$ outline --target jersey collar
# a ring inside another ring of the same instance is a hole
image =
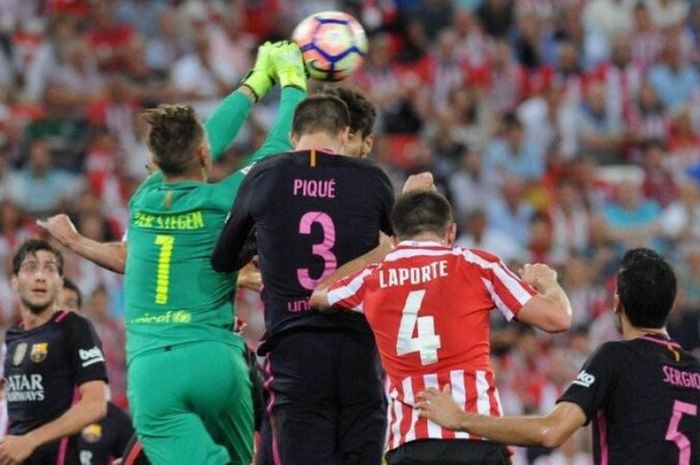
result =
[[[396,248],[433,248],[450,249],[451,247],[445,245],[435,241],[418,241],[406,240],[399,243]]]

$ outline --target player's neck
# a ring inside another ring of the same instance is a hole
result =
[[[303,135],[299,138],[297,143],[294,147],[295,151],[316,150],[327,151],[331,151],[340,155],[342,151],[342,145],[337,138],[324,133],[315,133],[313,134],[307,134]]]
[[[623,339],[628,340],[650,335],[660,336],[664,338],[669,338],[669,335],[665,327],[659,328],[649,328],[639,327],[633,326],[624,315],[621,322],[622,328],[622,335]]]
[[[57,310],[56,306],[52,304],[39,313],[38,314],[31,311],[23,305],[21,307],[21,315],[23,326],[25,330],[30,330],[40,326],[48,322]]]
[[[164,175],[164,179],[166,183],[174,183],[184,181],[188,181],[206,182],[207,180],[205,173],[202,169],[197,169],[189,173],[185,173],[181,175],[174,176]]]
[[[445,242],[445,237],[441,237],[435,234],[426,232],[427,233],[422,233],[405,240],[412,242],[433,242],[438,243],[445,246],[449,245]]]

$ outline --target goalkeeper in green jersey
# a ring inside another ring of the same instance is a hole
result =
[[[64,214],[39,223],[70,249],[102,266],[125,273],[125,295],[128,375],[128,395],[136,429],[147,456],[154,465],[250,465],[253,449],[253,403],[243,340],[231,332],[234,314],[233,304],[236,276],[230,273],[215,273],[210,266],[210,258],[220,232],[241,183],[251,164],[267,156],[289,150],[292,115],[297,105],[306,95],[306,72],[298,46],[288,42],[260,46],[254,68],[238,90],[222,101],[203,127],[190,106],[164,105],[144,112],[150,127],[148,141],[153,165],[158,169],[140,185],[129,204],[130,214],[126,242],[105,244],[92,241],[79,234]],[[276,80],[282,88],[280,110],[276,122],[260,149],[246,160],[243,167],[216,184],[205,183],[211,162],[221,156],[249,114],[253,102],[262,97]]]

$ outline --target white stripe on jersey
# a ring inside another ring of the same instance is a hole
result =
[[[514,315],[498,295],[495,291],[491,282],[487,278],[482,278],[483,283],[487,289],[497,308],[505,317],[507,321],[511,321],[514,317]]]
[[[409,376],[402,381],[403,396],[404,396],[403,400],[411,410],[411,420],[409,429],[405,436],[404,442],[412,441],[416,439],[415,431],[415,427],[418,420],[418,412],[415,408],[415,400],[413,390],[412,381]]]
[[[402,248],[396,249],[388,254],[385,258],[384,262],[390,262],[405,258],[417,257],[424,256],[433,257],[453,255],[454,256],[460,256],[470,263],[493,272],[494,276],[510,293],[521,306],[528,302],[533,297],[509,270],[503,266],[500,260],[491,262],[481,257],[469,250],[456,247],[449,249],[440,249],[420,248]],[[501,312],[505,315],[508,320],[513,318],[513,313],[496,293],[493,286],[486,286]],[[430,243],[426,246],[433,246],[438,245]]]
[[[442,428],[438,425],[431,421],[427,420],[428,437],[432,439],[442,439]],[[431,374],[427,374],[423,376],[424,383],[426,389],[431,387],[440,390],[437,374],[433,373]]]
[[[466,412],[466,394],[465,383],[464,370],[452,370],[450,373],[450,381],[452,397],[462,410]],[[461,431],[455,431],[455,439],[469,439],[469,433]]]
[[[438,439],[449,437],[454,433],[455,439],[468,439],[474,437],[465,432],[447,432],[438,425],[423,418],[418,418],[418,411],[415,407],[415,393],[420,389],[432,387],[439,389],[440,380],[449,381],[453,398],[460,408],[471,413],[476,413],[489,416],[497,414],[492,411],[493,403],[490,393],[494,393],[499,413],[501,411],[497,388],[489,383],[493,378],[486,370],[465,373],[464,369],[454,369],[440,374],[432,373],[408,377],[402,380],[400,387],[390,382],[390,429],[391,435],[387,446],[390,451],[410,441],[425,439]],[[466,391],[474,388],[473,392]],[[405,421],[410,417],[410,422]]]
[[[489,269],[493,271],[495,275],[503,284],[520,304],[521,306],[528,302],[532,297],[516,279],[516,278],[504,269],[499,262],[489,262],[470,251],[464,248],[463,253],[465,258],[468,262],[475,263],[483,268]]]
[[[398,447],[401,443],[401,422],[403,418],[403,410],[401,401],[398,398],[398,392],[395,388],[391,392],[391,402],[393,405],[394,418],[394,422],[391,426],[391,437],[392,435],[391,449]]]
[[[420,256],[433,256],[458,255],[458,253],[455,253],[454,249],[444,249],[440,250],[428,249],[398,249],[391,252],[385,257],[384,262],[390,262],[405,258],[415,257]]]
[[[494,397],[496,401],[498,413],[499,417],[504,415],[501,401],[498,389],[494,389]]]
[[[490,401],[488,393],[489,387],[486,377],[486,372],[479,370],[475,372],[477,395],[477,413],[483,415],[490,415],[491,408]]]

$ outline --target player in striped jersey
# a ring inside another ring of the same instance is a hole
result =
[[[418,416],[415,395],[426,388],[451,385],[454,400],[466,411],[499,417],[502,412],[489,357],[489,312],[496,307],[510,320],[514,318],[550,332],[568,330],[571,320],[571,307],[556,279],[556,273],[544,264],[525,265],[521,279],[512,273],[498,258],[484,251],[454,247],[455,229],[448,200],[436,192],[418,190],[402,195],[393,209],[391,220],[399,242],[380,263],[367,265],[382,254],[376,250],[341,268],[318,286],[310,302],[314,307],[327,308],[333,306],[364,313],[374,333],[384,368],[388,374],[390,399],[389,418],[390,427],[387,459],[388,465],[424,464],[504,464],[510,461],[505,447],[463,432],[454,433]]]
[[[558,400],[557,405],[546,415],[495,418],[481,415],[466,414],[453,401],[448,388],[441,392],[433,387],[418,395],[421,414],[451,429],[468,431],[508,444],[547,447],[559,447],[580,427],[591,422],[593,427],[594,464],[599,465],[700,465],[700,361],[669,338],[665,325],[676,298],[677,282],[671,266],[651,249],[639,248],[625,252],[617,279],[614,312],[623,340],[607,342],[599,347],[587,360],[576,378]]]

